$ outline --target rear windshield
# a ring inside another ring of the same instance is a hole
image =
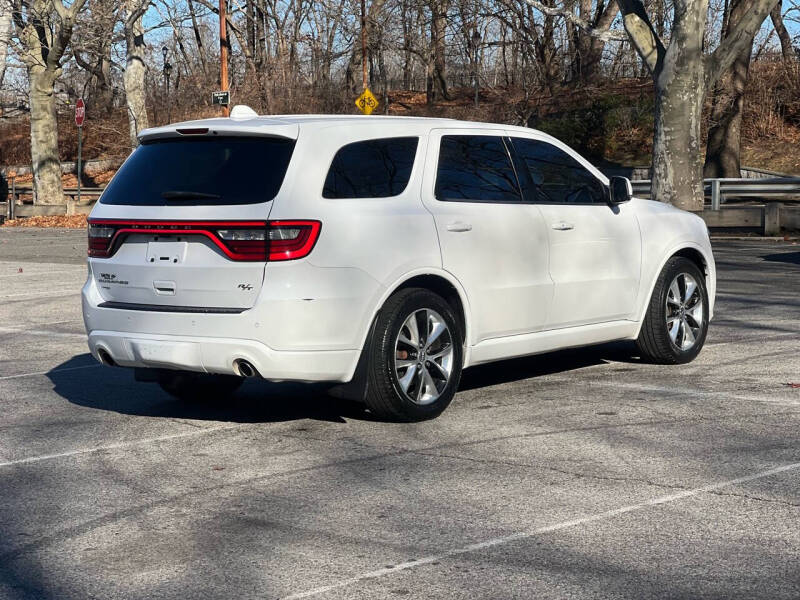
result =
[[[106,188],[100,203],[114,205],[140,205],[149,206],[223,204],[234,205],[262,203],[273,199],[280,190],[296,141],[284,138],[242,137],[155,139],[144,143],[135,150]]]

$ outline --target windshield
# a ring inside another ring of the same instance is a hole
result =
[[[260,203],[272,200],[279,191],[295,146],[295,140],[283,138],[249,137],[204,137],[200,138],[175,138],[155,140],[144,143],[136,149],[109,184],[100,200],[102,204],[159,206],[178,205],[227,205]]]

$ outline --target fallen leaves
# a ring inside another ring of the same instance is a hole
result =
[[[71,216],[37,216],[7,220],[0,227],[28,227],[51,228],[62,228],[79,229],[86,228],[87,224],[87,215],[73,215]]]

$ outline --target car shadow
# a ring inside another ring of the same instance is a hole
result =
[[[133,416],[188,419],[242,423],[258,423],[281,422],[305,419],[341,423],[351,420],[376,421],[374,417],[360,404],[332,396],[328,391],[328,386],[320,384],[278,383],[252,379],[246,381],[236,393],[218,401],[187,402],[175,399],[154,383],[135,382],[132,369],[100,366],[88,353],[74,357],[46,373],[56,393],[73,404],[96,410],[105,410]],[[474,367],[464,371],[459,391],[472,390],[552,374],[571,371],[608,362],[636,362],[634,344],[621,342],[503,361]]]
[[[133,369],[101,366],[88,353],[74,357],[50,371],[47,375],[53,384],[55,392],[71,403],[93,409],[111,411],[134,416],[189,419],[241,423],[258,423],[281,422],[305,419],[345,423],[346,419],[375,420],[361,405],[329,396],[326,387],[316,384],[276,383],[259,380],[246,380],[236,393],[216,401],[183,401],[174,398],[162,390],[157,383],[135,382]]]
[[[601,345],[563,350],[554,352],[495,362],[466,369],[463,373],[459,390],[463,391],[576,370],[609,362],[634,363],[641,363],[634,342],[612,342]]]
[[[800,251],[796,252],[778,253],[765,255],[761,257],[763,260],[771,262],[779,262],[797,265],[800,265]]]

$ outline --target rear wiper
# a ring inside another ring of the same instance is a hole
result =
[[[206,199],[220,199],[221,195],[190,191],[173,190],[175,191],[166,191],[161,193],[161,197],[165,199],[172,200]]]

